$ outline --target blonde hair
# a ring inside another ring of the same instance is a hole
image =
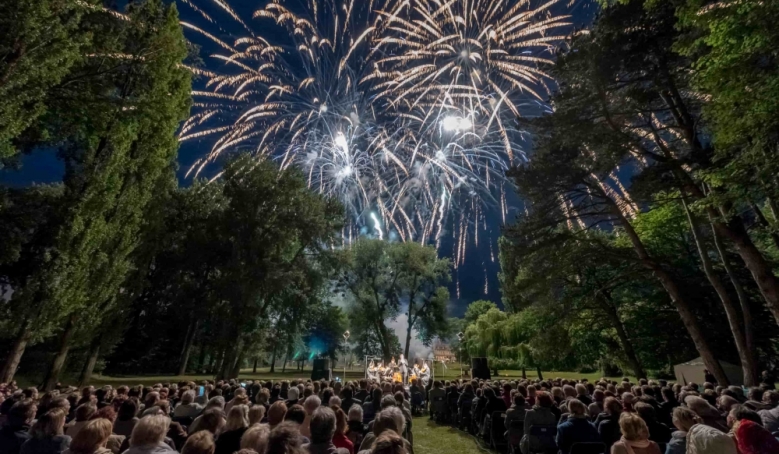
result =
[[[630,441],[639,441],[648,439],[649,435],[649,430],[644,420],[638,414],[627,412],[623,412],[620,416],[619,421],[619,425],[624,438]]]
[[[240,445],[241,449],[253,449],[259,454],[264,454],[267,449],[270,432],[270,427],[266,424],[256,424],[247,429],[243,436],[242,436]]]
[[[215,444],[213,436],[210,431],[199,431],[189,436],[181,451],[181,454],[214,454],[215,450]]]
[[[69,447],[69,451],[73,454],[92,454],[99,448],[105,445],[112,433],[113,425],[109,419],[99,418],[90,421],[75,435]]]
[[[248,413],[249,425],[252,425],[261,423],[264,417],[266,412],[266,408],[262,405],[255,405],[250,408]]]
[[[170,419],[166,416],[159,414],[144,416],[134,427],[131,435],[130,446],[139,446],[157,444],[163,441],[168,431],[170,423]]]
[[[691,427],[699,422],[698,416],[691,410],[687,408],[679,406],[679,407],[674,408],[672,415],[672,420],[675,426],[679,428],[680,430],[689,431]]]
[[[224,432],[245,428],[249,426],[248,415],[248,406],[244,405],[234,405],[230,410],[223,431]]]
[[[64,409],[60,408],[55,408],[45,413],[30,429],[30,435],[34,438],[43,438],[49,436],[63,435],[63,429],[66,417],[66,413]]]

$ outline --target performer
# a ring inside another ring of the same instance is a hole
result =
[[[402,378],[402,382],[404,385],[407,384],[408,374],[408,363],[403,354],[400,354],[398,364],[400,372]]]
[[[377,369],[375,364],[373,360],[371,360],[368,370],[368,380],[372,382],[378,381],[377,378]]]
[[[422,386],[426,388],[429,382],[430,378],[430,371],[426,362],[426,361],[422,363],[424,364],[420,370],[420,378],[422,382]]]
[[[386,369],[384,366],[383,361],[381,361],[377,369],[376,380],[380,383],[384,378],[384,374],[385,376]]]
[[[417,362],[415,360],[412,371],[412,376],[417,379],[419,379],[421,378],[421,374],[419,366]]]

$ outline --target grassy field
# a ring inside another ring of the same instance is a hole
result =
[[[422,416],[414,419],[413,427],[414,439],[414,450],[415,454],[461,454],[481,452],[488,453],[492,453],[483,442],[465,432],[449,426],[438,424],[432,421],[426,416]]]

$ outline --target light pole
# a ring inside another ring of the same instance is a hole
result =
[[[348,350],[348,340],[350,336],[350,332],[348,330],[343,333],[343,337],[345,342],[345,346]],[[345,356],[344,361],[344,375],[343,382],[345,385],[346,381],[346,375],[347,361]]]
[[[459,339],[458,348],[458,352],[460,367],[460,379],[462,379],[463,375],[462,359],[461,352],[462,346],[462,342],[465,336],[463,332],[459,332],[457,335],[458,341]]]

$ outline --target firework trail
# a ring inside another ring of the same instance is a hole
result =
[[[499,0],[309,0],[304,4],[274,0],[246,19],[225,0],[178,0],[199,20],[182,23],[190,40],[205,42],[212,51],[208,58],[222,64],[218,70],[191,69],[204,80],[193,94],[195,100],[191,117],[184,123],[178,139],[209,144],[210,150],[191,167],[187,175],[194,178],[223,154],[247,150],[259,159],[275,159],[283,169],[295,166],[304,172],[312,189],[340,200],[349,211],[351,219],[343,238],[361,234],[441,245],[444,227],[451,220],[457,263],[464,263],[470,229],[476,242],[485,203],[499,208],[505,221],[505,170],[525,157],[521,149],[522,131],[513,130],[514,120],[530,102],[543,97],[550,79],[538,66],[548,61],[554,45],[564,38],[557,31],[568,24],[565,16],[553,16],[550,11],[560,0],[552,0],[534,7],[529,0],[510,2]],[[228,30],[239,30],[242,35],[229,38]]]

